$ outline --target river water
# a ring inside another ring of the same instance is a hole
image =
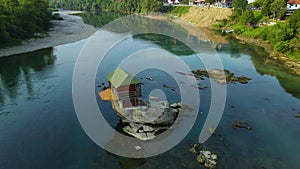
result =
[[[199,134],[206,116],[198,116],[193,128],[179,144],[169,151],[158,156],[142,159],[133,159],[121,157],[110,153],[97,146],[85,133],[78,120],[73,106],[72,95],[72,78],[75,62],[81,50],[89,39],[85,39],[77,42],[35,52],[12,56],[0,59],[0,168],[6,169],[65,168],[71,169],[80,168],[96,169],[101,168],[120,168],[124,169],[147,168],[203,168],[200,164],[196,162],[196,156],[188,151],[191,145],[197,142]],[[263,49],[247,44],[243,44],[231,38],[227,38],[226,42],[213,42],[219,45],[216,52],[222,61],[224,68],[240,76],[246,76],[251,78],[248,84],[233,83],[227,85],[227,92],[225,109],[215,135],[204,143],[207,148],[219,156],[217,168],[267,168],[290,169],[299,167],[300,149],[300,119],[295,117],[300,111],[300,78],[281,68],[276,64],[268,62],[267,55]],[[103,86],[107,85],[106,74],[117,68],[119,62],[126,56],[135,51],[146,48],[156,48],[164,50],[179,58],[189,65],[191,69],[199,69],[203,67],[196,54],[206,57],[212,54],[213,45],[189,30],[176,24],[174,28],[180,30],[186,34],[192,44],[201,44],[203,47],[201,52],[196,53],[183,44],[170,37],[152,34],[132,36],[118,44],[108,53],[107,57],[99,67],[95,84],[95,93],[99,92]],[[179,94],[168,88],[162,87],[163,83],[174,87],[176,92],[178,86],[166,73],[155,70],[141,72],[138,76],[144,84],[143,89],[146,93],[158,88],[164,91],[167,97],[177,101]],[[97,98],[98,104],[109,124],[113,127],[118,128],[119,119],[113,112],[110,102],[104,102]],[[99,27],[111,20],[120,16],[115,14],[94,15],[84,15],[87,22]],[[199,91],[202,99],[199,111],[205,115],[209,110],[210,83],[207,79],[200,82],[203,87],[207,85],[208,89]],[[241,129],[233,129],[231,125],[236,120],[247,121],[253,130]],[[154,81],[146,80],[149,76],[153,77]],[[111,34],[118,34],[113,30],[109,30]],[[220,141],[220,137],[224,137],[225,141]]]

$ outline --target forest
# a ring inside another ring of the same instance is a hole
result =
[[[45,0],[0,0],[0,39],[1,45],[6,44],[28,38],[45,35],[51,26],[51,13],[48,9],[48,2]]]
[[[163,8],[163,2],[160,0],[121,0],[123,1],[117,0],[62,0],[58,1],[54,0],[50,0],[49,3],[50,7],[77,10],[81,10],[93,12],[108,11],[114,11],[130,13],[149,12],[158,12],[162,10]]]

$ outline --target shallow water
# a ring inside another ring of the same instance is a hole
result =
[[[87,40],[82,40],[75,43],[58,46],[50,49],[0,59],[0,168],[6,169],[33,168],[121,168],[125,169],[142,168],[202,168],[196,161],[196,156],[188,152],[190,145],[196,143],[210,105],[210,84],[208,80],[200,81],[201,85],[209,87],[208,89],[199,91],[201,96],[201,105],[199,111],[204,113],[198,116],[196,124],[183,141],[171,150],[161,155],[144,159],[131,159],[118,156],[105,151],[90,140],[81,127],[77,119],[72,100],[72,78],[74,66],[78,55]],[[300,127],[300,119],[294,117],[300,110],[300,78],[276,66],[265,62],[267,54],[260,48],[241,44],[231,39],[228,44],[223,44],[218,53],[224,67],[239,76],[244,75],[253,79],[247,84],[228,84],[227,89],[227,97],[225,110],[215,135],[203,144],[209,149],[219,155],[218,168],[298,168],[300,155]],[[113,48],[99,67],[95,84],[96,92],[100,91],[102,87],[96,87],[103,82],[107,85],[105,75],[115,69],[120,61],[131,52],[146,48],[158,48],[166,51],[178,57],[194,69],[202,68],[203,66],[195,54],[179,42],[174,43],[174,39],[162,36],[149,35],[145,36],[135,36],[127,39]],[[177,101],[179,93],[163,87],[163,83],[173,87],[177,90],[176,83],[164,73],[154,70],[148,70],[138,74],[144,84],[142,89],[146,98],[151,89],[160,89],[164,91],[169,100]],[[108,121],[113,127],[117,127],[119,120],[112,110],[110,102],[104,102],[97,98],[100,107]],[[239,129],[235,130],[230,126],[234,120],[248,121],[253,130]],[[203,45],[203,51],[199,52],[200,56],[207,57],[212,54],[208,44],[191,35],[193,41]],[[144,78],[152,75],[155,81],[149,81]],[[223,143],[219,141],[220,135],[226,139]],[[177,25],[174,29],[181,27]]]

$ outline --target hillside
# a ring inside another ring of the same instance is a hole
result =
[[[200,27],[209,27],[216,23],[217,20],[221,20],[227,18],[232,15],[232,9],[226,8],[205,8],[195,7],[191,7],[189,11],[181,16],[180,18],[182,19],[193,23]]]

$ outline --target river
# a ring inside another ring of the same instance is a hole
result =
[[[78,120],[74,109],[72,97],[72,76],[77,57],[89,38],[72,43],[58,46],[51,48],[9,57],[0,58],[0,169],[20,169],[47,168],[66,169],[85,168],[89,169],[108,168],[136,169],[165,168],[184,168],[189,169],[202,167],[196,160],[196,156],[189,152],[190,145],[196,143],[206,116],[198,116],[193,128],[181,142],[169,151],[157,156],[141,159],[134,159],[122,157],[112,154],[97,146],[87,135],[82,128]],[[262,48],[247,44],[243,44],[232,38],[219,37],[227,40],[220,42],[216,40],[212,43],[218,46],[218,50],[214,50],[214,45],[180,25],[172,25],[174,30],[178,30],[188,37],[187,46],[201,44],[202,51],[193,51],[184,44],[171,37],[152,34],[131,36],[114,47],[107,55],[106,59],[99,66],[95,83],[95,93],[100,92],[102,87],[108,84],[105,75],[117,68],[118,64],[130,53],[146,48],[158,48],[178,57],[194,70],[204,68],[196,54],[205,57],[216,53],[222,62],[224,68],[240,76],[246,76],[251,78],[248,84],[233,83],[227,85],[227,92],[225,108],[221,121],[216,130],[216,134],[208,139],[204,144],[207,148],[219,156],[217,168],[262,168],[295,169],[299,167],[300,149],[300,118],[295,117],[300,111],[300,78],[281,68],[278,64],[268,62],[267,54]],[[179,94],[161,85],[166,84],[178,89],[173,79],[163,72],[155,70],[149,70],[138,74],[144,84],[143,89],[148,94],[153,89],[159,88],[166,92],[166,96],[177,101]],[[100,27],[121,15],[113,13],[104,13],[102,14],[84,14],[85,21],[95,26]],[[118,128],[119,118],[114,114],[109,102],[102,101],[97,97],[98,104],[109,124],[114,128]],[[236,120],[247,121],[253,130],[241,129],[233,129],[231,125]],[[198,91],[202,98],[210,98],[210,83],[207,79],[199,82],[208,89]],[[210,99],[201,99],[199,112],[208,113]],[[118,30],[106,30],[113,34],[118,34]],[[150,76],[154,77],[154,81],[146,80]],[[220,141],[220,136],[225,139]]]

